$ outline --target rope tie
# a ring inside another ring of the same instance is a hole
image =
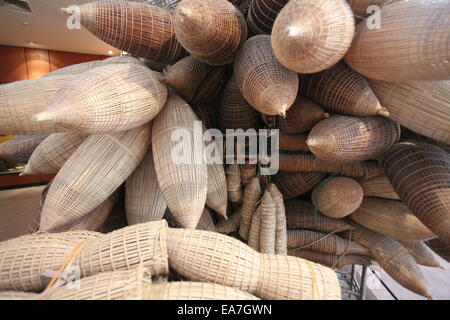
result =
[[[338,264],[345,256],[347,253],[351,242],[352,230],[350,230],[348,239],[347,246],[342,255],[339,255],[337,260],[336,261],[332,266],[332,268],[335,268]]]
[[[336,233],[340,232],[342,228],[346,227],[347,226],[342,226],[337,229],[312,242],[300,247],[294,249],[291,251],[298,251],[309,247],[319,242]],[[348,245],[349,247],[349,244]]]

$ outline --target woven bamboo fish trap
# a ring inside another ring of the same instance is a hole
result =
[[[53,174],[58,172],[64,164],[80,145],[84,141],[85,137],[84,135],[73,132],[67,132],[63,133],[56,133],[52,134],[42,141],[32,154],[22,174],[20,175],[39,174]]]
[[[57,91],[67,85],[72,77],[71,75],[56,76],[38,79],[19,81],[0,85],[0,133],[4,134],[27,135],[35,135],[48,134],[56,132],[63,132],[68,130],[47,121],[38,123],[31,120],[33,115],[44,110]]]
[[[399,241],[400,244],[406,248],[418,264],[430,267],[439,268],[444,269],[436,257],[436,254],[424,243],[420,241]]]
[[[442,240],[450,243],[450,155],[440,148],[429,144],[421,143],[410,143],[406,142],[397,144],[388,152],[379,159],[393,187],[399,196],[401,200],[411,211],[416,217]]]
[[[299,97],[290,109],[286,113],[286,117],[278,117],[278,123],[280,131],[285,134],[299,134],[304,132],[309,131],[319,122],[324,119],[328,118],[330,115],[324,111],[322,107],[307,98],[303,97]]]
[[[330,218],[318,212],[310,202],[297,199],[290,200],[285,201],[286,219],[286,224],[288,229],[307,229],[326,233],[347,231],[355,228],[343,220]]]
[[[36,300],[38,296],[38,294],[34,293],[18,291],[0,291],[0,301],[3,300]]]
[[[98,67],[113,64],[131,63],[132,64],[145,65],[145,63],[136,58],[129,56],[117,56],[109,58],[102,60],[96,60],[72,65],[55,70],[44,75],[43,77],[46,77],[60,75],[73,75],[80,74]]]
[[[346,231],[347,237],[351,236],[351,239],[370,249],[370,254],[389,275],[402,286],[418,294],[426,297],[432,299],[423,276],[417,264],[406,248],[403,247],[400,243],[393,239],[371,231],[359,225],[351,223],[355,226],[355,230],[351,231],[351,235]]]
[[[287,230],[287,245],[289,249],[308,250],[335,255],[357,254],[358,255],[370,255],[369,250],[365,247],[356,242],[347,240],[337,235],[318,232],[307,230]]]
[[[123,131],[138,127],[152,120],[161,110],[166,103],[167,95],[167,88],[159,82],[153,71],[144,66],[133,64],[118,64],[114,65],[108,65],[91,70],[75,78],[49,102],[49,106],[44,111],[33,116],[33,121],[52,121],[72,130],[85,133],[106,133]]]
[[[236,83],[240,91],[246,100],[257,110],[266,115],[277,115],[284,116],[286,112],[293,104],[297,96],[298,90],[298,75],[294,72],[287,69],[280,64],[274,56],[270,42],[270,36],[266,35],[261,35],[253,37],[246,41],[236,58],[234,65],[234,70]]]
[[[239,229],[239,233],[242,239],[248,240],[250,228],[252,222],[252,218],[258,206],[259,201],[262,195],[262,192],[259,178],[254,177],[249,184],[245,189],[243,198],[242,205],[240,212],[241,219]]]
[[[448,98],[448,93],[450,90],[450,81],[419,82],[399,83],[395,83],[369,80],[370,85],[384,107],[388,109],[390,114],[390,118],[398,123],[402,126],[429,138],[446,144],[450,144],[450,102]]]
[[[383,235],[397,240],[412,241],[419,241],[426,240],[436,237],[417,217],[412,214],[410,209],[400,201],[376,198],[372,197],[365,197],[360,207],[350,215],[351,219],[361,225],[373,231]]]
[[[226,0],[190,0],[181,2],[174,11],[174,26],[177,39],[189,53],[201,61],[210,65],[225,65],[232,62],[240,48],[247,38],[247,27],[245,19],[236,7]]]
[[[225,218],[226,216],[228,200],[228,196],[227,181],[223,164],[219,163],[213,163],[207,165],[208,182],[207,191],[206,201],[206,205]]]
[[[0,144],[0,158],[11,162],[18,163],[27,163],[29,160],[32,154],[42,141],[46,139],[48,135],[24,135],[22,136],[17,136],[4,142]]]
[[[175,94],[171,93],[163,110],[153,122],[152,148],[158,182],[165,199],[170,210],[182,226],[188,228],[196,228],[206,202],[208,182],[208,170],[207,165],[203,160],[202,144],[194,141],[202,141],[203,134],[202,129],[194,127],[194,121],[197,121],[197,117],[187,103],[181,98]],[[181,148],[185,155],[183,159],[178,159],[179,164],[174,162],[171,155],[175,148]],[[182,129],[184,133],[181,141],[172,141],[172,134]]]
[[[426,245],[430,247],[434,252],[447,261],[450,262],[450,244],[447,243],[437,238],[432,240],[426,241]]]
[[[198,104],[192,103],[189,105],[193,108],[192,109],[200,121],[202,121],[202,126],[203,124],[204,129],[218,128],[218,124],[217,123],[218,121],[216,113],[216,109],[218,109],[217,105],[212,105],[208,103],[204,103]]]
[[[301,259],[279,255],[260,254],[238,240],[221,234],[196,230],[174,229],[168,229],[168,249],[170,265],[177,272],[193,281],[206,282],[211,282],[228,286],[254,294],[263,299],[341,299],[339,283],[334,271]]]
[[[309,134],[307,142],[308,146],[313,154],[325,161],[339,163],[348,163],[366,160],[375,158],[395,144],[400,139],[400,128],[398,124],[386,118],[380,116],[362,117],[340,116],[336,115],[322,121],[313,128]]]
[[[435,145],[443,149],[448,153],[450,153],[450,144],[448,144],[434,140],[417,133],[410,130],[405,127],[401,127],[402,133],[402,137],[401,142],[408,141],[413,141],[426,143],[430,144]]]
[[[227,234],[233,233],[238,231],[240,226],[241,218],[240,210],[239,210],[234,213],[226,220],[224,219],[216,224],[215,227],[216,231],[220,233]]]
[[[272,29],[271,40],[274,53],[280,63],[289,69],[299,73],[313,73],[322,71],[332,66],[342,59],[352,43],[355,31],[355,24],[352,10],[345,0],[291,0],[281,11],[276,19]]]
[[[270,254],[275,254],[275,248],[277,223],[277,209],[276,204],[273,199],[271,195],[269,190],[267,189],[262,197],[260,206],[261,208],[261,212],[260,251],[261,253]]]
[[[248,246],[254,250],[258,252],[260,252],[260,243],[262,212],[262,208],[263,207],[259,206],[251,218],[250,229],[248,235]],[[241,222],[242,224],[242,219]]]
[[[227,78],[226,67],[216,67],[207,75],[196,92],[194,97],[192,101],[197,104],[211,104],[215,103],[220,95],[222,89],[226,83]]]
[[[250,2],[249,10],[247,17],[247,22],[250,30],[254,35],[261,34],[270,34],[272,29],[273,24],[278,14],[288,1],[289,0],[254,0]]]
[[[381,115],[388,116],[389,112],[382,106],[365,78],[341,62],[326,70],[315,74],[305,74],[300,77],[299,92],[303,95],[308,97],[329,110],[341,114],[360,116]]]
[[[334,269],[340,270],[349,265],[360,265],[371,266],[371,257],[363,255],[348,255],[340,256],[307,250],[288,250],[288,255],[308,260]]]
[[[405,82],[412,81],[423,81],[446,80],[450,79],[450,53],[444,39],[450,37],[450,27],[449,23],[450,13],[448,1],[426,2],[419,0],[410,0],[408,1],[399,1],[383,7],[380,14],[381,28],[375,29],[363,21],[358,24],[354,41],[344,59],[350,67],[362,75],[376,80]],[[373,50],[380,46],[384,50]]]
[[[242,201],[243,197],[243,193],[241,187],[241,181],[239,165],[237,164],[229,164],[226,170],[227,180],[228,200],[234,203],[239,203]]]
[[[213,219],[213,213],[209,208],[205,206],[198,223],[195,229],[198,230],[212,231],[216,232],[216,230]],[[177,219],[170,211],[171,210],[166,210],[165,214],[164,215],[164,219],[167,220],[169,227],[174,228],[183,228],[183,226],[179,223]]]
[[[162,219],[167,208],[167,204],[159,186],[155,169],[152,151],[150,147],[147,154],[134,172],[127,178],[125,185],[125,207],[128,224],[131,225],[153,221],[157,221]]]
[[[365,179],[358,181],[363,189],[364,196],[368,197],[369,196],[390,199],[395,200],[399,200],[399,197],[393,188],[389,180],[384,174],[380,176],[371,178],[372,179]]]
[[[326,174],[324,173],[310,172],[312,173],[294,172],[287,172],[281,171],[274,177],[273,182],[274,182],[285,199],[292,199],[307,193],[310,191],[325,178]]]
[[[44,289],[46,285],[50,282],[50,279],[40,275],[47,270],[58,270],[77,244],[86,240],[98,238],[100,234],[95,232],[83,231],[73,231],[71,232],[51,234],[40,233],[23,236],[6,241],[0,242],[0,292],[6,290],[33,292],[38,292]]]
[[[342,218],[349,215],[359,208],[364,198],[363,191],[358,182],[350,178],[344,177],[333,177],[333,178],[325,180],[313,189],[311,196],[311,200],[316,209],[325,215],[331,218]]]
[[[241,182],[242,186],[246,187],[249,183],[250,184],[254,177],[256,177],[258,168],[256,164],[248,163],[244,164],[240,164]]]
[[[289,135],[285,135],[287,134],[280,133],[279,136],[279,149],[281,150],[292,151],[309,151],[309,147],[308,147],[306,142],[307,138],[307,134]]]
[[[287,255],[287,231],[286,212],[282,194],[278,189],[275,184],[269,184],[269,190],[271,195],[275,203],[276,207],[276,227],[275,246],[275,250],[276,254],[281,255]]]
[[[56,230],[61,227],[75,224],[87,214],[104,202],[128,177],[138,166],[146,154],[150,143],[150,126],[145,126],[120,133],[89,135],[66,162],[55,177],[48,194],[41,213],[40,230],[45,231]]]
[[[246,130],[251,128],[258,129],[263,125],[258,111],[251,106],[244,98],[236,84],[235,78],[234,74],[227,83],[224,88],[220,103],[220,109],[219,113],[220,123],[220,129],[224,132],[228,129],[241,129]]]
[[[143,291],[143,300],[260,300],[260,299],[249,293],[226,286],[213,283],[182,281],[176,281],[172,282],[168,282],[155,284],[144,284]]]
[[[347,1],[351,8],[354,14],[357,21],[359,20],[359,21],[365,18],[369,15],[368,10],[369,6],[375,5],[381,7],[386,4],[388,4],[392,2],[398,1],[400,0],[347,0]]]
[[[138,3],[119,1],[104,0],[87,3],[80,5],[80,11],[81,25],[98,38],[112,46],[138,57],[145,58],[154,61],[170,64],[178,60],[185,55],[185,51],[175,37],[175,33],[170,12],[166,9],[155,6],[142,3]]]

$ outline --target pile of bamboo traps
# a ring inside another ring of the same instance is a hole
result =
[[[102,0],[80,5],[80,24],[96,37],[130,55],[64,67],[41,78],[0,85],[0,134],[17,135],[0,145],[0,157],[10,162],[27,164],[22,175],[56,174],[43,193],[41,206],[31,213],[36,221],[31,228],[34,233],[0,243],[0,299],[341,299],[341,292],[335,271],[351,265],[380,266],[403,287],[430,299],[432,295],[418,265],[440,268],[450,255],[450,52],[446,41],[450,36],[450,1],[253,0],[162,0],[142,1]],[[367,9],[370,5],[380,5],[383,28],[373,30],[368,26]],[[77,277],[81,290],[71,290],[73,275]],[[169,273],[174,272],[188,281],[173,281]]]

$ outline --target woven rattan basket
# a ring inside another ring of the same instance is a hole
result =
[[[328,254],[309,250],[289,250],[288,253],[291,256],[302,258],[334,269],[340,270],[344,268],[349,265],[363,265],[367,266],[371,265],[371,257],[363,255],[349,255],[337,256],[332,254]]]
[[[447,243],[441,240],[436,238],[437,239],[430,240],[425,243],[434,251],[434,252],[447,261],[450,262],[450,244]]]
[[[218,222],[215,227],[217,232],[225,234],[229,234],[238,231],[240,226],[241,218],[240,209],[239,209],[234,213],[226,220],[224,219]]]
[[[342,59],[352,42],[355,30],[354,16],[351,9],[345,0],[291,0],[280,12],[274,23],[271,36],[271,42],[275,55],[282,65],[299,73],[315,73],[326,69],[332,66]]]
[[[292,199],[309,192],[310,191],[325,178],[326,174],[314,172],[310,173],[296,172],[289,172],[281,171],[272,179],[285,199]]]
[[[256,109],[262,113],[269,115],[279,115],[284,116],[286,112],[293,104],[298,92],[298,75],[282,66],[276,59],[273,53],[270,43],[270,37],[267,35],[260,35],[251,38],[246,41],[235,60],[234,69],[237,85],[246,100]]]
[[[243,194],[241,186],[241,181],[239,165],[236,162],[235,164],[231,164],[227,166],[226,173],[227,183],[228,197],[229,201],[233,202],[234,203],[239,203],[241,202],[243,198]]]
[[[367,179],[360,180],[359,182],[362,188],[363,188],[364,196],[368,197],[369,196],[390,199],[395,200],[399,200],[399,197],[393,188],[388,178],[384,175],[380,175],[380,176]]]
[[[227,182],[224,168],[223,164],[219,163],[207,164],[208,184],[207,189],[206,205],[225,218],[226,216],[228,200],[228,195]]]
[[[35,300],[38,298],[38,294],[36,293],[17,291],[0,291],[0,301],[5,300]]]
[[[242,186],[245,187],[249,185],[253,179],[257,174],[258,168],[256,164],[255,164],[250,163],[240,164],[241,182]]]
[[[4,142],[0,144],[0,158],[11,162],[18,163],[27,163],[29,160],[32,154],[36,149],[47,137],[47,135],[24,135],[22,136],[17,136]]]
[[[275,253],[279,255],[287,255],[287,231],[286,212],[282,194],[278,189],[275,184],[269,184],[269,190],[272,197],[275,203],[276,207],[276,224],[275,247]]]
[[[255,35],[260,34],[270,34],[272,29],[273,24],[278,14],[288,1],[289,0],[252,0],[250,3],[249,9],[247,17],[247,22],[251,33]]]
[[[424,243],[420,241],[399,241],[400,244],[406,248],[418,264],[430,267],[439,268],[445,269],[441,265],[439,261],[436,257],[436,254]]]
[[[242,205],[240,212],[241,219],[239,229],[239,233],[242,239],[248,240],[249,233],[253,215],[257,208],[260,199],[262,195],[260,180],[256,177],[251,180],[249,185],[245,188]]]
[[[287,135],[283,133],[279,133],[279,148],[280,150],[291,151],[309,151],[309,149],[306,142],[307,138],[307,134]]]
[[[260,240],[261,228],[262,210],[261,206],[259,206],[251,218],[250,229],[248,235],[248,246],[258,252],[260,251]]]
[[[354,14],[357,21],[359,21],[365,18],[369,15],[368,10],[369,6],[375,5],[380,7],[384,5],[384,4],[388,4],[392,2],[398,1],[400,0],[347,0]]]
[[[259,252],[269,254],[275,254],[276,230],[277,226],[276,221],[277,218],[276,205],[271,195],[269,190],[267,189],[262,197],[260,207],[261,207],[260,244],[260,248]]]

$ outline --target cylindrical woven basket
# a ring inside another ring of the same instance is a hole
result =
[[[241,129],[245,130],[253,128],[257,131],[262,125],[261,119],[258,111],[251,106],[245,99],[237,87],[234,74],[225,86],[221,99],[220,106],[220,128],[225,133],[227,129]]]
[[[356,242],[347,240],[337,235],[318,232],[307,230],[287,230],[287,245],[289,249],[306,250],[310,250],[323,253],[335,255],[344,255],[348,254],[369,255],[369,250],[365,247]]]
[[[278,117],[278,124],[281,132],[285,134],[297,134],[309,131],[319,122],[324,119],[329,117],[329,114],[325,112],[323,108],[314,102],[307,98],[303,97],[299,97],[292,106],[286,113],[286,117]]]
[[[287,135],[283,133],[279,133],[279,148],[280,150],[291,151],[309,151],[309,147],[308,147],[306,142],[307,138],[307,134]]]
[[[369,85],[366,79],[343,63],[341,62],[326,70],[318,73],[300,76],[299,93],[308,97],[333,112],[341,114],[360,116],[381,115],[388,115],[388,111],[383,107]]]
[[[351,233],[346,232],[346,236],[368,248],[369,248],[371,255],[390,276],[401,285],[410,290],[418,294],[426,297],[430,299],[432,298],[424,278],[418,266],[413,257],[409,254],[408,250],[395,240],[371,231],[355,223],[351,223],[356,227]]]
[[[225,173],[224,166],[222,163],[213,163],[207,165],[207,176],[208,181],[207,190],[206,205],[225,218],[226,216],[228,200],[228,196],[227,181]]]
[[[89,135],[65,163],[54,179],[41,212],[40,231],[50,231],[75,224],[87,214],[104,202],[131,174],[141,162],[148,150],[150,142],[150,127],[147,125],[121,133]]]
[[[394,145],[400,139],[400,128],[398,124],[386,118],[379,116],[361,117],[343,116],[335,115],[319,123],[313,128],[309,134],[307,142],[308,146],[313,154],[324,161],[340,163],[348,163],[361,161],[370,159],[374,159],[379,155]]]
[[[242,239],[248,240],[250,228],[252,222],[252,218],[258,206],[259,201],[262,195],[262,192],[259,178],[255,177],[251,180],[249,185],[245,188],[242,205],[240,212],[241,219],[239,229],[239,233]]]
[[[162,193],[158,182],[151,148],[149,148],[147,154],[137,168],[127,179],[125,185],[125,207],[128,224],[131,225],[153,221],[157,221],[162,219],[167,208],[167,203]]]
[[[222,89],[226,83],[227,77],[227,71],[225,67],[216,67],[207,75],[196,92],[194,97],[192,101],[197,104],[211,104],[215,103],[220,95]]]
[[[161,110],[166,103],[167,95],[167,88],[159,82],[154,72],[144,66],[133,64],[112,64],[92,69],[73,79],[64,89],[59,91],[49,103],[48,107],[44,111],[33,116],[34,121],[52,121],[72,130],[84,133],[107,133],[124,131],[141,126],[153,119]]]
[[[407,1],[398,1],[383,7],[380,13],[379,20],[382,26],[374,29],[372,24],[363,21],[358,24],[354,41],[344,59],[350,67],[359,73],[373,79],[394,82],[445,80],[450,79],[450,52],[445,41],[450,37],[450,30],[448,22],[450,18],[450,12],[447,1],[434,1],[411,0]],[[383,48],[377,51],[373,48]]]
[[[240,164],[241,182],[242,186],[245,187],[250,184],[253,179],[257,174],[258,168],[256,164],[247,163],[245,164]]]
[[[360,265],[371,266],[371,257],[363,255],[351,255],[337,256],[332,254],[328,254],[309,250],[289,250],[288,253],[291,257],[292,256],[305,259],[335,269],[340,270],[349,265]]]
[[[35,300],[38,298],[38,294],[36,293],[17,291],[0,291],[0,301],[5,300]]]
[[[429,138],[446,144],[450,144],[450,101],[447,94],[450,90],[450,81],[435,81],[419,82],[397,83],[369,80],[370,85],[384,107],[388,109],[390,114],[390,118],[398,123],[402,126]]]
[[[367,11],[369,6],[375,5],[381,7],[386,4],[388,4],[395,1],[400,1],[398,0],[347,0],[347,1],[351,8],[354,14],[357,21],[359,21],[367,17],[369,14]]]
[[[236,7],[226,0],[190,0],[188,1],[182,1],[176,8],[174,12],[174,26],[177,39],[189,53],[204,62],[210,65],[225,65],[233,62],[235,56],[247,37],[247,27],[245,19]]]
[[[193,229],[197,226],[206,202],[208,182],[208,170],[207,165],[203,160],[202,144],[203,130],[194,126],[194,121],[197,121],[197,117],[187,103],[181,98],[172,92],[163,110],[153,122],[152,141],[152,149],[158,181],[165,199],[170,210],[180,224],[184,227]],[[176,164],[172,158],[172,151],[182,148],[184,159],[178,159]],[[182,141],[173,141],[171,135],[178,132],[182,135]]]
[[[277,214],[276,205],[271,195],[269,190],[267,189],[262,197],[260,207],[261,207],[260,246],[260,253],[271,254],[275,254],[276,230],[277,226],[276,222],[277,218]]]
[[[363,191],[358,182],[352,179],[345,177],[335,177],[324,181],[314,188],[311,195],[311,200],[316,209],[325,215],[331,218],[342,218],[349,215],[359,208],[364,198]]]
[[[11,162],[18,163],[27,163],[29,160],[32,154],[36,149],[47,137],[47,135],[25,135],[21,136],[16,136],[0,144],[0,158]]]
[[[269,185],[269,190],[274,201],[276,206],[276,225],[275,248],[275,253],[279,255],[287,255],[287,231],[286,212],[282,194],[278,189],[274,183]]]
[[[185,55],[185,51],[175,37],[175,31],[172,22],[172,16],[168,10],[155,6],[142,3],[106,0],[87,3],[80,5],[80,12],[81,24],[89,31],[98,38],[112,46],[138,57],[168,64],[173,63]]]
[[[58,172],[64,164],[80,145],[84,141],[85,137],[84,135],[73,132],[66,132],[64,133],[54,133],[47,137],[33,152],[24,170],[21,175],[36,174],[54,174]]]
[[[355,32],[355,24],[352,10],[345,0],[291,0],[280,12],[274,23],[271,36],[271,42],[275,55],[282,65],[298,73],[315,73],[326,69],[332,66],[342,59],[350,46]]]
[[[192,109],[198,118],[198,120],[202,122],[204,129],[215,129],[219,127],[218,124],[217,114],[216,114],[219,107],[214,103],[192,103],[189,105],[193,108]]]
[[[380,176],[361,180],[359,182],[362,188],[363,188],[364,196],[368,197],[369,196],[389,199],[396,200],[400,200],[398,195],[393,188],[389,180],[384,174]]]
[[[326,174],[314,172],[310,173],[296,172],[287,172],[281,171],[272,179],[285,199],[292,199],[309,192],[310,191],[325,178]]]
[[[234,203],[239,203],[242,201],[243,197],[243,193],[241,187],[241,181],[239,165],[236,162],[235,164],[231,164],[227,166],[226,172],[228,196],[229,201],[233,202]]]
[[[435,237],[435,234],[428,229],[417,217],[412,214],[410,209],[400,201],[376,198],[374,197],[365,197],[360,207],[350,215],[351,219],[361,225],[375,232],[397,240],[412,241],[418,241],[427,240]]]
[[[260,241],[262,213],[262,208],[260,205],[256,210],[251,218],[250,229],[248,235],[248,246],[258,252],[260,251]],[[242,219],[241,222],[242,224]]]
[[[447,261],[450,262],[450,244],[447,243],[437,238],[432,240],[426,241],[427,246],[429,246],[434,252]]]
[[[0,134],[30,135],[37,135],[48,134],[67,131],[68,130],[54,124],[49,121],[39,122],[32,121],[33,115],[44,110],[57,91],[66,86],[73,77],[69,75],[56,76],[30,80],[19,81],[0,85]]]
[[[443,268],[437,258],[435,253],[424,243],[420,241],[399,241],[400,244],[406,248],[418,264],[430,267],[439,268]]]
[[[269,115],[279,115],[284,116],[286,112],[293,104],[297,96],[298,90],[298,75],[294,72],[289,70],[280,64],[274,56],[270,42],[270,36],[266,35],[261,35],[250,38],[246,41],[236,58],[234,65],[234,71],[237,86],[244,97],[254,108],[262,113]]]
[[[251,0],[249,8],[247,18],[247,22],[250,30],[252,34],[256,35],[261,34],[270,34],[272,29],[273,24],[278,14],[281,10],[286,4],[290,0]]]
[[[324,233],[348,231],[355,228],[343,220],[330,218],[318,212],[310,202],[297,199],[285,201],[286,219],[287,229],[307,229]]]
[[[217,232],[225,234],[229,234],[238,231],[240,226],[241,218],[240,209],[239,209],[234,213],[226,220],[224,219],[217,223],[215,226]]]

